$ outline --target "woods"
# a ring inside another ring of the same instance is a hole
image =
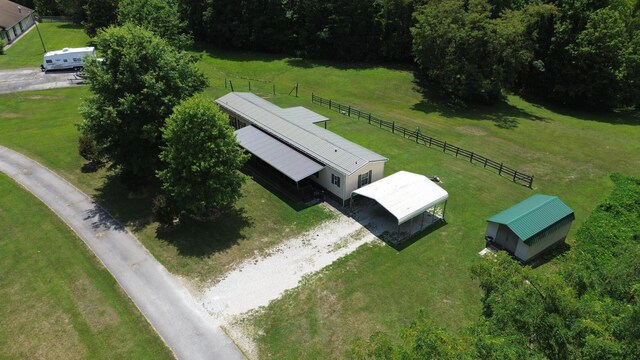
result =
[[[526,0],[332,0],[328,1],[294,0],[237,1],[233,0],[173,0],[145,2],[138,0],[113,0],[102,2],[87,0],[37,0],[31,2],[41,14],[64,14],[84,24],[89,35],[93,36],[97,29],[141,17],[150,20],[154,31],[171,32],[172,44],[178,45],[189,39],[183,32],[184,27],[198,41],[222,47],[284,53],[304,57],[354,61],[414,62],[417,66],[416,79],[428,93],[437,93],[457,103],[495,103],[509,92],[573,107],[587,107],[605,110],[637,107],[640,103],[640,8],[638,0],[568,0],[535,2]],[[166,12],[175,12],[181,19],[157,26],[153,19],[163,17]]]

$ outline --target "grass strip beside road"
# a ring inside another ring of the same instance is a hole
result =
[[[43,204],[4,175],[0,175],[0,271],[3,275],[0,279],[0,316],[3,320],[0,329],[0,358],[19,358],[64,359],[83,358],[102,359],[115,358],[170,359],[172,354],[112,277],[78,237]]]

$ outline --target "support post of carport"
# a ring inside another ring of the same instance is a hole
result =
[[[442,216],[442,219],[444,222],[445,218],[445,214],[448,200],[445,200],[444,205]]]

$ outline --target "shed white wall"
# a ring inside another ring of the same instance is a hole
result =
[[[515,251],[515,256],[522,261],[528,261],[550,247],[565,239],[571,227],[571,223],[567,223],[546,236],[545,238],[539,240],[531,246],[528,245],[521,241]]]
[[[485,234],[485,238],[488,237],[492,237],[490,238],[496,239],[498,231],[499,225],[498,223],[490,222],[488,222],[487,225],[486,233]]]

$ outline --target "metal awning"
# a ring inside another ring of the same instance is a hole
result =
[[[425,176],[404,171],[403,170],[356,190],[351,194],[357,194],[375,200],[395,217],[398,219],[398,224],[401,224],[413,218],[438,204],[445,202],[448,198],[448,192],[430,180]]]
[[[241,146],[245,149],[294,181],[298,182],[303,179],[322,170],[325,166],[310,158],[290,147],[264,132],[252,126],[247,126],[235,131],[237,139]]]

